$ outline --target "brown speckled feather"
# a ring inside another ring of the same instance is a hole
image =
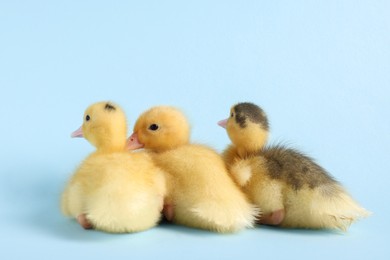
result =
[[[273,179],[278,179],[283,181],[292,186],[296,191],[305,186],[312,189],[320,186],[321,185],[335,184],[337,183],[329,173],[323,168],[314,162],[314,160],[300,152],[299,151],[281,146],[275,146],[271,147],[267,147],[259,151],[258,155],[263,157],[266,159],[269,176]]]

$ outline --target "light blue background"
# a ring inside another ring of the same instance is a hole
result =
[[[0,259],[188,259],[278,259],[282,258],[349,259],[390,259],[388,236],[390,155],[388,151],[390,127],[390,1],[361,1],[326,0],[318,1],[166,1],[0,1],[0,83],[1,91],[0,114],[1,127],[0,200]],[[227,134],[215,123],[228,116],[230,106],[239,101],[252,101],[262,106],[269,115],[272,133],[270,142],[285,142],[309,154],[341,181],[359,202],[375,214],[371,217],[354,224],[346,234],[324,231],[287,230],[262,227],[231,235],[223,235],[166,224],[139,234],[115,235],[83,230],[74,222],[63,217],[59,211],[59,197],[66,181],[80,161],[94,149],[83,139],[71,140],[70,133],[81,125],[83,111],[89,104],[103,99],[120,103],[127,113],[130,127],[141,112],[153,105],[168,104],[182,108],[190,119],[192,126],[192,140],[210,145],[221,151],[228,142]]]

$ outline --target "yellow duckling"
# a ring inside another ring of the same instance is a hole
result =
[[[310,158],[295,150],[279,146],[265,147],[269,129],[267,117],[261,108],[251,103],[239,103],[231,108],[229,118],[221,121],[218,124],[226,129],[232,144],[224,151],[223,156],[228,168],[236,182],[240,185],[251,201],[261,208],[263,214],[259,223],[294,228],[311,228],[315,229],[324,228],[346,230],[353,221],[371,214],[355,202],[340,184],[335,180],[321,167]]]
[[[164,106],[158,106],[150,109],[142,114],[137,121],[134,128],[134,133],[128,138],[128,149],[146,148],[150,152],[156,165],[166,172],[167,188],[167,195],[164,212],[166,218],[176,223],[192,227],[221,232],[234,232],[253,225],[259,212],[257,208],[250,204],[243,193],[230,177],[222,158],[213,150],[204,146],[189,143],[190,128],[186,118],[180,111],[172,107]]]
[[[156,167],[148,154],[144,153],[129,153],[126,148],[127,127],[125,115],[120,107],[108,102],[100,102],[92,105],[85,110],[83,126],[73,133],[71,137],[84,137],[98,149],[87,157],[82,163],[71,178],[63,193],[61,203],[62,211],[66,216],[75,217],[85,229],[93,228],[108,232],[119,233],[141,231],[155,226],[160,219],[165,193],[165,180],[162,172]]]

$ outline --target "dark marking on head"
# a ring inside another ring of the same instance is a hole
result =
[[[234,106],[233,111],[234,109],[236,123],[240,125],[241,128],[245,128],[247,125],[246,123],[248,119],[249,120],[254,123],[259,124],[264,130],[268,131],[269,129],[269,125],[267,117],[264,111],[258,106],[252,103],[244,102],[246,103],[240,103]]]
[[[108,103],[107,102],[104,108],[106,110],[111,111],[115,111],[116,109],[112,104]]]
[[[283,181],[294,188],[294,190],[298,190],[304,187],[308,187],[312,189],[325,186],[334,186],[337,182],[329,173],[315,162],[309,157],[293,149],[286,148],[282,146],[277,146],[269,148],[265,148],[259,151],[259,155],[265,158],[269,176],[273,179],[278,179]]]

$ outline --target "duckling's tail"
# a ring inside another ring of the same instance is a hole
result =
[[[313,189],[307,188],[297,191],[288,191],[293,193],[288,196],[289,200],[286,206],[286,215],[281,225],[285,227],[319,229],[336,229],[344,231],[347,231],[350,225],[361,218],[368,217],[371,213],[362,207],[338,184],[332,183],[334,184],[324,185]]]
[[[214,203],[204,202],[191,209],[192,212],[202,219],[204,223],[208,226],[207,228],[218,232],[225,233],[231,233],[236,232],[245,228],[252,228],[260,216],[261,214],[259,208],[245,201],[241,203],[236,203],[236,205],[228,206],[223,204],[217,205]]]
[[[321,225],[325,228],[331,228],[338,229],[346,232],[351,224],[358,220],[369,216],[371,213],[362,207],[340,186],[329,187],[323,186],[325,187],[320,187],[318,191],[321,196],[321,200],[313,201],[312,208],[312,212],[317,212],[321,215],[318,217],[322,220]]]

